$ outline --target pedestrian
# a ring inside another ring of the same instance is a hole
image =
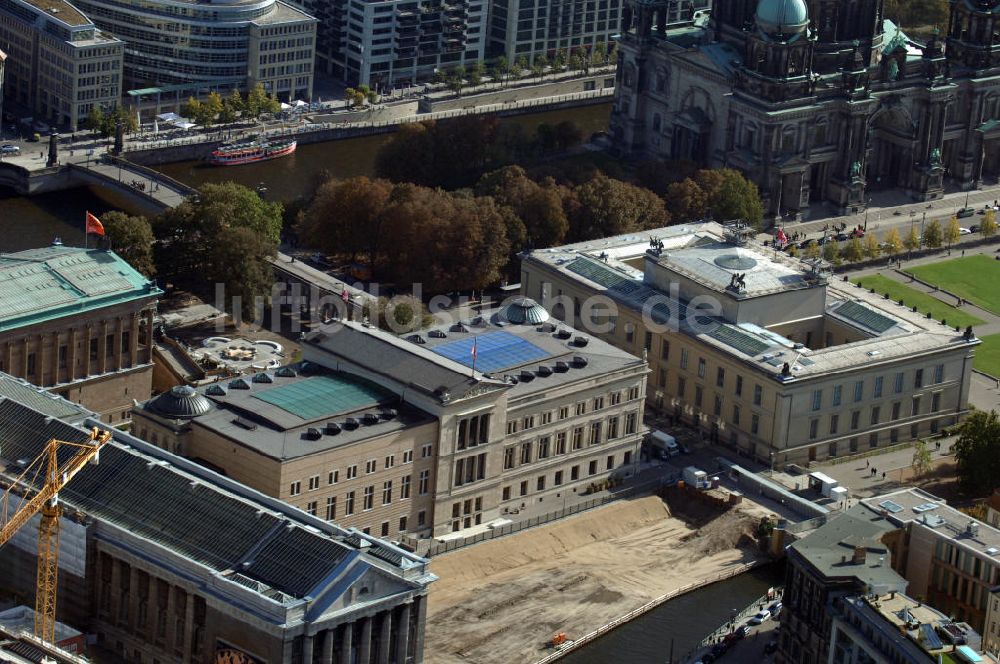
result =
[[[869,459],[866,458],[866,468],[868,468],[870,467],[870,463]]]
[[[884,470],[882,473],[882,480],[884,481],[886,478],[886,473]]]
[[[965,254],[965,250],[963,249],[961,253],[961,254],[964,258]]]

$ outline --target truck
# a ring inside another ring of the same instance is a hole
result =
[[[686,485],[696,488],[701,489],[709,488],[707,473],[693,466],[688,466],[683,469],[682,474],[682,478]]]
[[[650,434],[649,443],[651,452],[651,456],[657,457],[663,460],[668,460],[669,458],[680,454],[680,447],[673,436],[662,431],[655,430]]]

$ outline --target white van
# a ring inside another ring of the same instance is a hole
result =
[[[681,450],[675,438],[671,435],[659,430],[654,430],[650,435],[650,446],[660,458],[666,460],[667,458],[679,455]]]

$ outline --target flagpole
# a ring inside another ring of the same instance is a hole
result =
[[[85,251],[88,247],[88,235],[87,231],[88,223],[87,213],[85,213],[85,222],[84,227],[85,225],[84,231],[85,247],[84,245]]]

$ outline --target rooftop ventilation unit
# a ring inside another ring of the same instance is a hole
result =
[[[540,365],[535,373],[540,377],[546,377],[551,376],[553,372],[552,368],[546,365]]]
[[[979,532],[979,523],[976,521],[970,520],[967,525],[966,530],[966,534],[972,537],[978,536]]]
[[[440,330],[434,329],[436,330],[431,330],[428,334],[429,337],[436,338],[447,338],[447,334]]]
[[[278,369],[275,373],[276,377],[296,377],[296,371],[290,367],[286,366]]]
[[[461,333],[468,333],[468,328],[464,324],[460,323],[454,323],[449,329],[450,332]]]
[[[582,356],[574,356],[572,360],[572,366],[575,368],[583,368],[588,365],[588,361],[586,357]]]
[[[249,390],[251,386],[249,382],[243,378],[238,378],[229,382],[228,387],[231,389]]]
[[[564,373],[569,370],[569,366],[566,362],[562,361],[557,361],[554,367],[554,371],[558,373]]]
[[[539,328],[539,332],[550,333],[555,332],[555,325],[551,323],[543,323]]]
[[[573,339],[573,345],[579,347],[584,347],[588,345],[589,341],[587,337],[582,336],[578,336]]]
[[[419,334],[414,334],[407,337],[406,336],[406,340],[416,344],[422,345],[427,343],[427,339]]]
[[[557,338],[564,340],[571,339],[572,333],[568,330],[564,329],[560,329],[556,334]]]
[[[353,430],[358,428],[359,424],[358,420],[352,417],[345,418],[344,428],[349,430]]]
[[[937,515],[931,514],[924,514],[921,519],[924,524],[925,525],[931,528],[936,528],[941,526],[947,523],[945,519]]]
[[[307,429],[305,434],[305,438],[312,440],[319,440],[322,435],[319,429],[312,427]]]
[[[342,431],[341,427],[338,423],[334,422],[328,422],[325,427],[325,431],[326,435],[337,435]]]
[[[380,417],[384,420],[391,420],[397,417],[398,413],[395,409],[385,409],[380,412]]]
[[[252,378],[252,382],[257,383],[274,383],[273,377],[269,374],[265,372],[255,374]]]
[[[520,372],[519,377],[520,381],[525,382],[529,382],[534,379],[534,374],[529,371],[525,370]]]
[[[236,426],[246,430],[251,431],[256,430],[257,426],[256,424],[247,420],[243,418],[238,417],[231,421]]]
[[[379,416],[374,413],[365,413],[362,418],[364,425],[373,425],[379,423]]]
[[[992,556],[996,556],[999,552],[1000,554],[1000,549],[999,549],[995,547],[988,547],[985,551],[988,555]]]

